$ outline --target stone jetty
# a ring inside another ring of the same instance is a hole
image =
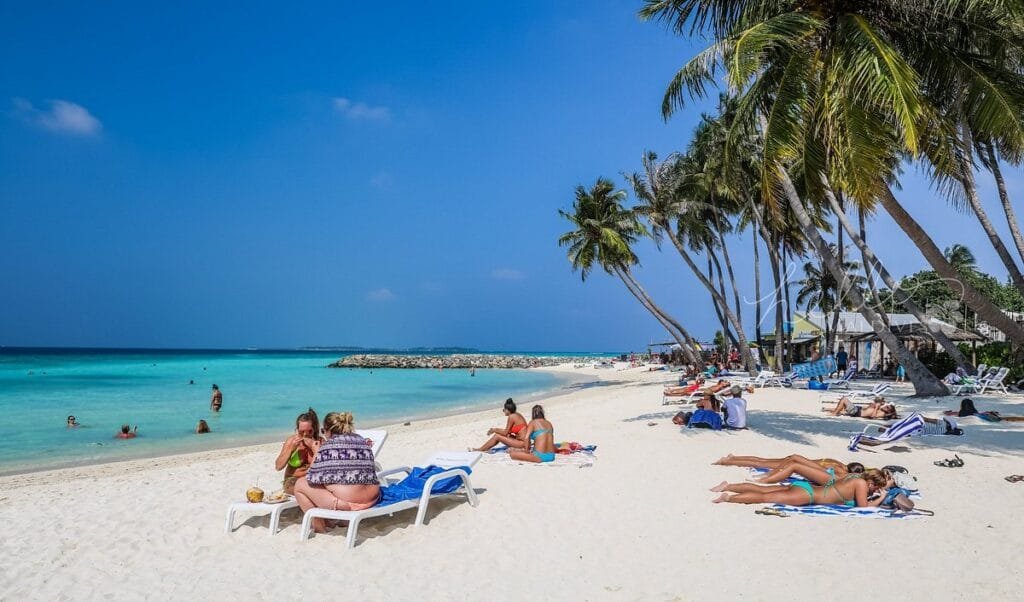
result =
[[[483,354],[419,355],[390,354],[360,354],[347,356],[329,365],[332,368],[396,368],[400,369],[431,368],[464,369],[474,368],[485,369],[493,368],[508,369],[517,369],[559,365],[567,363],[580,364],[588,364],[600,358],[590,357],[505,355]]]

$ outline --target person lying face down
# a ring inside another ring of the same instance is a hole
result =
[[[823,486],[814,485],[809,482],[797,480],[788,485],[759,485],[751,483],[732,483],[722,482],[710,490],[722,494],[712,501],[716,503],[740,503],[744,504],[775,503],[797,506],[804,506],[816,504],[836,504],[854,507],[868,507],[881,505],[884,501],[885,496],[879,496],[871,502],[869,498],[875,493],[887,489],[891,483],[891,479],[887,473],[872,468],[860,474],[849,474],[841,479],[835,478],[830,480]]]

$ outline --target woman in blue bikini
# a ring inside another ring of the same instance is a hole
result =
[[[816,504],[832,504],[862,507],[879,506],[885,498],[881,495],[877,500],[868,502],[869,496],[890,486],[890,478],[882,471],[871,469],[859,474],[850,474],[841,479],[830,478],[824,486],[816,486],[806,481],[793,481],[791,485],[773,485],[765,486],[748,483],[722,483],[710,490],[723,494],[712,501],[716,503],[726,502],[747,504],[770,503],[778,503],[796,506],[804,506]]]
[[[539,405],[533,405],[531,419],[526,428],[525,435],[526,447],[525,451],[511,449],[509,453],[511,458],[520,461],[539,463],[544,462],[552,462],[555,458],[555,449],[553,433],[553,426],[545,417],[543,407]]]

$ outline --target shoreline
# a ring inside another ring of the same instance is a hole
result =
[[[545,577],[544,598],[603,600],[734,599],[787,600],[826,599],[863,596],[863,580],[851,579],[845,562],[822,562],[910,540],[917,562],[940,567],[954,561],[959,571],[903,571],[899,583],[917,599],[947,600],[963,590],[980,599],[1016,599],[1015,581],[990,576],[1016,574],[1017,543],[1024,537],[1017,510],[1024,501],[1024,484],[1005,482],[1003,476],[1022,472],[1024,424],[961,419],[965,437],[917,437],[852,454],[845,449],[850,431],[861,430],[870,421],[822,414],[817,392],[795,389],[759,389],[749,396],[749,430],[724,431],[678,428],[669,419],[682,407],[661,405],[661,388],[676,375],[639,369],[587,371],[597,380],[560,390],[542,399],[558,439],[598,445],[590,463],[519,464],[502,454],[485,455],[470,474],[480,503],[474,508],[458,497],[432,502],[424,525],[415,527],[413,510],[363,521],[355,549],[346,549],[344,527],[299,542],[300,511],[284,511],[278,533],[270,538],[265,516],[240,515],[226,534],[225,509],[255,483],[268,492],[277,488],[282,474],[272,469],[278,443],[4,477],[0,477],[0,509],[9,520],[0,523],[7,552],[0,587],[11,599],[128,599],[140,596],[169,599],[217,596],[226,599],[323,597],[324,581],[294,576],[344,573],[346,594],[377,600],[403,597],[444,600],[470,598],[491,590],[499,600],[519,597],[525,576]],[[783,519],[755,514],[758,506],[711,503],[713,484],[749,480],[749,470],[711,464],[728,453],[777,457],[794,453],[862,462],[869,466],[902,465],[919,480],[920,506],[936,512],[932,517],[904,520],[791,515]],[[384,467],[418,464],[431,453],[480,445],[488,428],[504,424],[499,407],[418,421],[409,427],[388,425],[389,437],[378,459]],[[898,387],[892,396],[902,412],[920,411],[931,418],[959,402],[953,396],[930,402],[902,397],[910,388]],[[1024,415],[1024,395],[972,396],[982,409],[996,409],[1007,415]],[[536,549],[538,532],[550,539],[542,554],[513,554],[503,550]],[[720,575],[722,565],[745,567],[724,579],[690,579],[689,575]],[[932,464],[955,453],[965,460],[964,468],[945,468]],[[403,579],[380,579],[396,566],[402,568]],[[684,558],[686,574],[666,558]]]
[[[234,440],[226,441],[222,444],[191,451],[170,451],[152,450],[144,451],[130,458],[117,458],[63,462],[58,465],[23,469],[15,468],[9,470],[0,465],[0,478],[36,475],[60,476],[61,472],[93,467],[110,467],[115,469],[122,466],[129,470],[133,469],[129,464],[162,459],[201,460],[213,455],[236,452],[240,454],[259,451],[268,446],[277,446],[291,433],[291,429],[283,430],[278,434],[259,434],[242,442],[240,436],[233,434]],[[490,413],[500,406],[497,400],[480,401],[445,410],[421,414],[412,414],[396,419],[368,420],[364,422],[357,421],[358,428],[387,429],[389,433],[402,429],[410,429],[403,423],[412,421],[413,425],[460,417],[471,418],[484,413]],[[593,379],[586,379],[587,375],[571,368],[571,364],[521,369],[549,372],[561,378],[556,387],[530,393],[519,398],[518,404],[528,404],[553,394],[557,395],[576,384],[587,384],[600,381],[595,374]]]

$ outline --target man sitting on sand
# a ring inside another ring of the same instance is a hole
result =
[[[723,402],[722,409],[724,421],[724,425],[726,429],[745,429],[747,424],[747,404],[742,395],[742,388],[737,385],[733,385],[730,390],[732,396]]]

